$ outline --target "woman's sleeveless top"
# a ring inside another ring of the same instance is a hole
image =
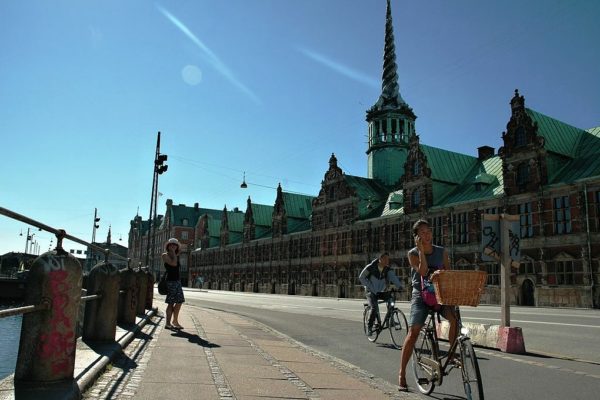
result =
[[[176,266],[172,266],[166,263],[164,265],[165,269],[167,272],[167,280],[170,281],[179,281],[180,279],[180,267],[179,258],[177,258],[177,264]]]
[[[426,254],[426,258],[429,269],[427,276],[436,270],[444,268],[443,260],[444,248],[440,246],[433,245],[433,250],[431,254]],[[413,292],[420,292],[421,288],[421,277],[419,273],[413,268],[411,268],[411,272]],[[416,247],[409,251],[410,254],[418,257],[418,251]],[[427,280],[427,277],[423,277],[424,280]]]

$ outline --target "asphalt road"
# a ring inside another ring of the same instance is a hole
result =
[[[600,385],[600,316],[599,310],[533,308],[513,307],[511,311],[512,326],[522,327],[528,353],[524,355],[505,354],[495,349],[476,348],[481,370],[486,399],[586,399],[597,398]],[[186,304],[225,310],[247,316],[320,351],[356,365],[365,370],[392,383],[397,383],[400,351],[393,349],[388,335],[384,332],[375,344],[368,342],[362,331],[362,300],[288,296],[188,289],[185,293]],[[500,307],[481,306],[476,308],[462,307],[461,312],[464,321],[499,324]],[[436,399],[455,399],[464,398],[460,374],[453,371],[431,395]],[[398,302],[398,307],[408,314],[409,303]],[[408,384],[415,387],[409,363]]]

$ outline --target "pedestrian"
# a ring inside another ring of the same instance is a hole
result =
[[[391,295],[386,289],[389,282],[392,282],[398,290],[402,290],[402,284],[394,272],[389,266],[390,260],[388,252],[384,252],[365,267],[361,272],[359,276],[360,282],[365,286],[366,290],[365,294],[371,310],[368,322],[368,335],[371,336],[373,331],[373,326],[376,318],[380,322],[378,318],[379,313],[378,300],[388,301]]]
[[[182,303],[185,301],[180,278],[180,265],[179,258],[180,246],[179,241],[175,238],[170,238],[165,245],[165,252],[161,255],[167,275],[167,287],[168,291],[166,296],[165,303],[168,304],[166,311],[166,329],[184,329],[179,323],[178,318]]]
[[[408,391],[406,379],[406,367],[411,356],[419,333],[426,320],[430,307],[424,303],[421,292],[422,286],[422,281],[428,283],[428,279],[435,270],[444,269],[451,269],[447,252],[442,246],[433,245],[431,228],[427,220],[419,219],[413,226],[413,231],[415,247],[409,251],[407,257],[411,267],[412,287],[411,309],[408,323],[409,327],[402,349],[399,373],[399,391]],[[457,322],[452,306],[441,306],[438,312],[449,321],[450,326],[449,333],[449,343],[453,343],[457,335]]]

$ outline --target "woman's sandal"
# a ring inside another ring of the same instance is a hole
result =
[[[408,392],[408,387],[406,383],[402,384],[400,383],[398,387],[398,391],[404,392]]]
[[[174,329],[184,329],[184,327],[178,324],[174,324],[172,325]]]
[[[173,325],[169,324],[166,324],[165,327],[167,329],[173,329]]]

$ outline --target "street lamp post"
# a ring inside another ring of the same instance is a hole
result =
[[[168,167],[165,163],[167,160],[167,155],[160,153],[160,139],[161,133],[158,131],[157,138],[157,142],[154,162],[153,171],[153,178],[151,198],[149,221],[149,226],[147,244],[145,262],[146,266],[149,267],[152,260],[152,269],[155,273],[159,271],[154,271],[154,259],[155,237],[157,210],[158,177],[158,176],[167,171]],[[152,247],[152,258],[150,259],[150,250]]]

